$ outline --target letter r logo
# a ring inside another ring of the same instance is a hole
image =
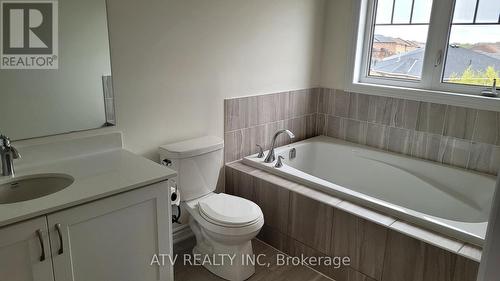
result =
[[[35,2],[23,2],[7,1],[2,3],[2,26],[3,40],[2,45],[3,54],[8,54],[12,55],[19,54],[53,54],[53,23],[53,2],[33,1]]]

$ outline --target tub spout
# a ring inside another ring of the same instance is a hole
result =
[[[273,137],[271,146],[267,156],[266,157],[264,161],[266,163],[270,163],[274,162],[276,158],[275,155],[274,150],[276,146],[276,141],[280,134],[286,133],[292,140],[293,138],[294,140],[295,136],[290,130],[284,129],[282,130],[277,131]]]

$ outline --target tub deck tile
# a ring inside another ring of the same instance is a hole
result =
[[[469,244],[465,244],[459,251],[458,254],[462,256],[477,262],[479,262],[481,261],[482,253],[482,248],[479,247],[474,245]]]
[[[388,227],[389,228],[412,237],[423,241],[430,244],[447,250],[453,253],[457,253],[463,247],[464,243],[449,237],[441,235],[431,231],[426,230],[417,226],[398,220]]]
[[[363,207],[352,203],[347,201],[343,201],[335,207],[349,213],[355,215],[372,222],[383,226],[388,227],[395,222],[397,219]]]

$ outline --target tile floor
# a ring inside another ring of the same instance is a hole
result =
[[[266,254],[266,264],[268,261],[271,265],[268,267],[256,267],[256,273],[247,280],[250,281],[307,281],[333,281],[333,280],[306,266],[277,266],[275,255],[280,252],[272,247],[256,239],[252,241],[255,254]],[[217,277],[201,266],[192,266],[180,264],[176,264],[174,272],[175,276],[175,281],[223,281],[224,279]]]

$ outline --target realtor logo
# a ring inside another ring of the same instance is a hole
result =
[[[1,42],[0,47],[0,69],[58,69],[58,1],[0,1],[0,6],[1,26],[0,30],[1,34],[0,38]]]

